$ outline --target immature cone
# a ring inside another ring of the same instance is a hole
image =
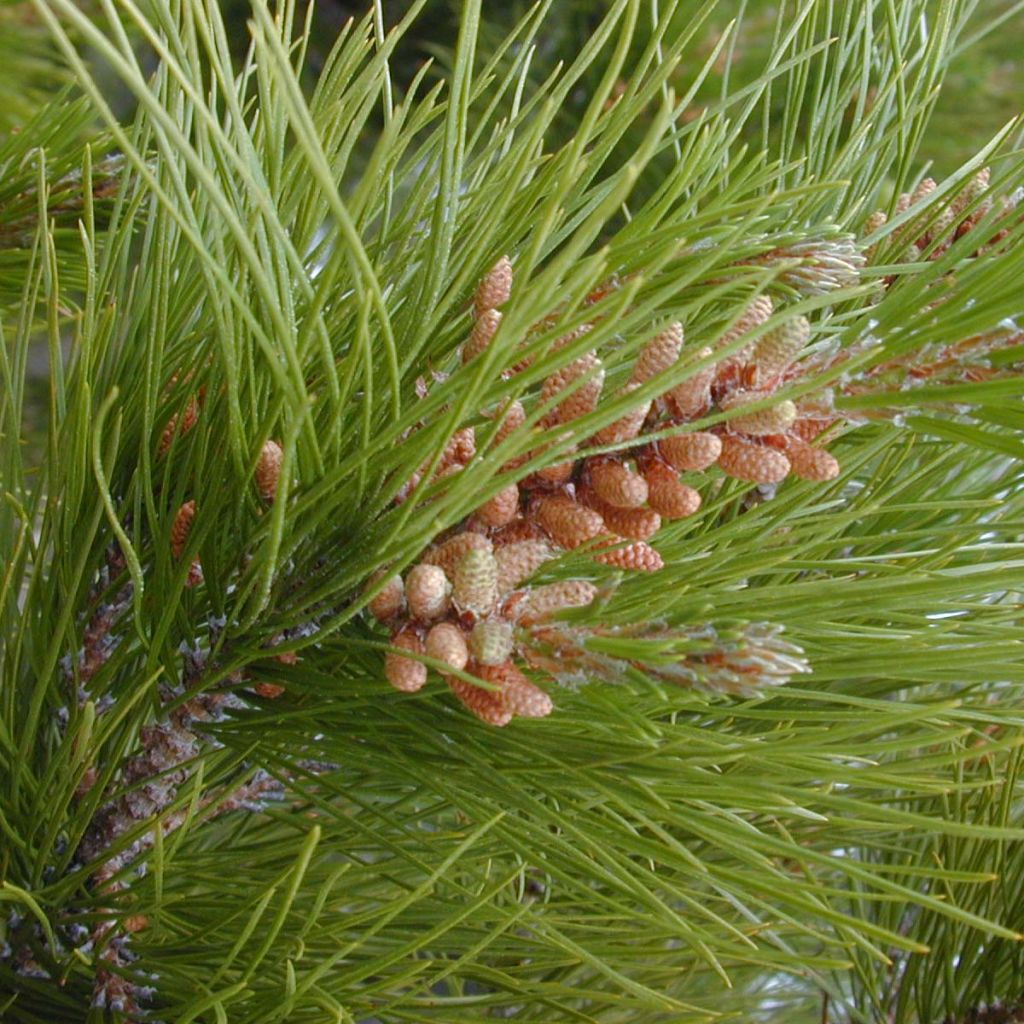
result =
[[[555,422],[568,423],[593,411],[597,406],[603,386],[604,374],[601,361],[594,352],[588,352],[554,373],[546,379],[542,388],[541,403],[545,405],[572,388],[572,392],[544,417],[549,426]],[[584,377],[588,378],[581,384],[575,383]]]
[[[836,458],[824,449],[813,447],[798,437],[786,437],[785,452],[790,462],[793,474],[803,479],[815,481],[827,481],[835,478],[840,473],[840,466]]]
[[[541,498],[536,507],[535,514],[538,522],[558,545],[569,550],[574,549],[601,535],[605,530],[605,524],[600,514],[579,504],[563,494]]]
[[[167,453],[173,442],[175,435],[182,436],[192,429],[198,420],[199,412],[199,404],[197,396],[192,396],[181,415],[176,413],[171,416],[162,432],[158,448],[158,455],[162,456]]]
[[[490,345],[500,325],[503,315],[495,309],[488,309],[481,312],[475,322],[469,338],[463,346],[461,356],[463,364],[467,364],[485,351]]]
[[[726,424],[730,430],[755,436],[773,435],[782,433],[796,420],[797,412],[795,404],[787,399],[770,406],[747,413],[742,413],[729,419]],[[731,411],[770,398],[770,392],[754,390],[747,391],[738,389],[725,396],[718,404],[723,411]]]
[[[491,527],[500,527],[508,524],[517,516],[519,501],[519,489],[517,484],[513,483],[503,489],[481,506],[476,513],[482,522]]]
[[[649,400],[642,403],[619,419],[598,431],[594,436],[594,442],[599,445],[608,445],[619,444],[634,439],[640,434],[652,404]],[[625,385],[621,393],[628,393],[639,388],[640,384],[633,383]]]
[[[952,207],[947,205],[940,208],[926,231],[918,241],[923,246],[930,244],[933,240],[945,238],[957,217]]]
[[[769,484],[781,482],[790,470],[789,460],[781,453],[763,445],[734,436],[728,435],[722,438],[723,449],[718,461],[719,467],[729,476],[744,481],[759,484]]]
[[[873,234],[886,224],[888,220],[887,214],[883,210],[878,210],[871,214],[867,219],[862,230],[862,235],[867,236]],[[880,240],[865,248],[865,257],[869,262],[873,261],[878,253],[881,246],[885,244],[885,240]]]
[[[170,546],[172,555],[176,560],[181,558],[187,545],[188,539],[196,513],[196,504],[193,499],[184,503],[178,510],[173,521],[170,533]]]
[[[682,483],[679,479],[676,471],[662,462],[652,461],[644,470],[649,489],[649,507],[667,519],[683,518],[692,515],[699,509],[701,502],[700,494],[694,489]]]
[[[422,688],[427,679],[427,666],[421,662],[394,652],[389,652],[385,659],[385,675],[389,683],[398,690],[405,692],[414,692]],[[392,646],[418,654],[424,653],[424,644],[416,633],[405,628],[394,633],[391,638]]]
[[[538,718],[547,716],[553,709],[553,704],[549,696],[526,677],[513,662],[507,661],[501,664],[492,666],[482,665],[477,669],[477,675],[483,680],[499,687],[504,706],[517,717]]]
[[[875,232],[881,227],[885,227],[889,222],[889,216],[885,210],[875,210],[864,222],[864,226],[860,229],[860,233],[866,236]]]
[[[465,637],[461,629],[453,623],[443,622],[433,626],[428,633],[426,638],[425,651],[428,656],[447,665],[457,671],[463,670],[468,662],[469,653]]]
[[[481,280],[474,295],[474,313],[479,319],[487,310],[493,310],[507,302],[510,296],[513,280],[513,269],[511,261],[507,255],[503,255]]]
[[[644,346],[639,355],[629,383],[638,384],[654,379],[673,366],[678,360],[684,342],[684,331],[681,323],[673,322]]]
[[[507,707],[501,693],[485,689],[457,678],[452,677],[447,680],[449,687],[462,704],[476,717],[488,724],[500,727],[507,725],[514,716],[514,712]]]
[[[512,652],[513,644],[511,625],[507,622],[499,619],[477,621],[470,635],[469,642],[470,653],[479,665],[490,666],[499,665],[506,661]]]
[[[464,471],[466,467],[462,464],[456,462],[448,465],[438,470],[434,477],[434,482],[437,483],[447,480]],[[431,501],[435,499],[436,495],[431,497]]]
[[[467,552],[458,562],[454,572],[453,599],[458,609],[479,617],[487,616],[494,609],[498,599],[497,579],[498,573],[496,561],[491,551],[475,549]]]
[[[894,261],[898,263],[917,263],[921,258],[921,251],[917,246],[916,242],[912,242],[904,248],[903,252]]]
[[[581,492],[580,497],[589,506],[599,512],[607,528],[620,537],[638,540],[647,540],[658,532],[661,526],[661,516],[652,508],[618,508],[604,502],[592,491],[588,489]]]
[[[796,316],[775,327],[760,338],[755,345],[750,361],[756,370],[758,384],[771,381],[787,370],[806,345],[810,337],[810,324],[806,317]]]
[[[862,231],[862,235],[867,236],[872,234],[885,225],[888,221],[887,213],[881,210],[877,210],[868,217],[865,222]]]
[[[256,465],[255,476],[257,487],[261,498],[268,503],[273,501],[276,494],[283,462],[283,451],[279,444],[272,439],[268,439],[263,445]]]
[[[773,302],[769,295],[759,295],[754,297],[731,329],[725,333],[719,341],[720,345],[725,344],[751,331],[767,322],[775,308]]]
[[[196,504],[193,499],[181,505],[172,524],[170,535],[170,546],[172,555],[176,561],[181,558],[185,550],[196,512]],[[202,567],[198,557],[193,557],[186,580],[186,586],[191,588],[196,586],[203,581]]]
[[[557,338],[552,344],[552,350],[557,351],[566,347],[576,340],[590,332],[593,328],[593,324],[586,322],[579,325]]]
[[[586,606],[596,598],[598,592],[595,584],[582,580],[567,580],[527,590],[523,599],[515,605],[515,611],[518,618],[525,626],[547,620],[554,615],[569,608]]]
[[[506,593],[530,577],[541,565],[555,557],[555,553],[547,542],[540,540],[523,540],[508,544],[497,549],[494,554],[498,570],[497,582],[499,594]]]
[[[930,177],[926,177],[918,184],[911,195],[911,206],[927,198],[930,194],[936,190],[937,184],[934,179]]]
[[[726,349],[739,339],[763,324],[769,319],[773,311],[773,302],[768,295],[759,295],[752,300],[734,324],[715,342],[715,349],[719,351]],[[741,367],[745,365],[753,348],[753,342],[748,340],[746,344],[742,345],[724,357],[716,367],[716,380],[727,381],[734,377]]]
[[[588,465],[590,481],[594,491],[601,499],[611,505],[622,508],[633,508],[641,506],[646,502],[648,494],[648,486],[644,478],[629,469],[619,461],[612,459],[592,459]]]
[[[955,213],[959,215],[983,196],[988,189],[991,175],[990,168],[986,167],[978,171],[954,198],[951,205]],[[981,203],[970,215],[967,222],[967,227],[972,226],[982,217],[989,207],[989,203]]]
[[[448,578],[443,569],[436,565],[420,564],[412,568],[406,577],[405,586],[405,594],[410,613],[414,618],[427,622],[441,617],[448,610],[450,589]]]
[[[456,564],[471,550],[478,549],[488,551],[492,550],[492,542],[486,537],[481,534],[470,532],[461,532],[429,550],[422,558],[422,563],[436,565],[442,568],[448,576],[453,576]]]
[[[678,435],[662,439],[658,443],[658,449],[663,458],[676,469],[682,471],[700,471],[708,468],[716,462],[721,452],[722,446],[721,440],[716,434],[705,432],[694,432],[686,434]]]
[[[694,372],[690,377],[673,388],[667,393],[667,397],[677,416],[688,419],[698,416],[708,404],[710,397],[710,386],[716,374],[716,366],[712,364]],[[702,360],[713,354],[711,348],[705,347],[698,353]]]
[[[660,570],[664,565],[663,559],[657,551],[644,541],[635,541],[622,547],[602,552],[596,556],[596,560],[604,564],[632,571],[641,571],[652,572]]]
[[[368,606],[371,613],[379,622],[386,622],[395,617],[401,612],[404,604],[404,587],[401,575],[393,574],[383,588],[369,601]],[[374,576],[374,582],[378,582],[384,572]]]
[[[398,491],[395,497],[396,504],[404,503],[421,483],[423,476],[422,472],[416,471],[405,482]]]

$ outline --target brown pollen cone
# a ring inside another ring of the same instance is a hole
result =
[[[427,679],[427,669],[424,663],[397,653],[389,652],[385,659],[385,675],[390,685],[403,692],[414,692],[422,688]],[[404,628],[395,632],[391,638],[392,646],[418,654],[424,653],[424,644],[416,632],[410,629]]]
[[[536,519],[558,545],[567,549],[574,549],[602,535],[605,531],[605,524],[600,514],[581,505],[571,498],[563,495],[553,495],[539,499],[535,511]]]
[[[790,471],[790,463],[787,457],[780,452],[760,444],[726,434],[722,439],[723,448],[717,464],[727,475],[739,480],[759,484],[769,484],[781,482]]]
[[[694,432],[665,438],[657,442],[659,452],[666,461],[676,469],[682,471],[701,471],[708,468],[715,463],[721,454],[722,446],[721,440],[716,434],[705,432]]]
[[[479,666],[476,670],[477,675],[485,681],[500,687],[500,691],[505,707],[518,717],[538,718],[547,716],[553,709],[551,698],[541,689],[531,682],[519,668],[510,660],[501,664],[492,666]]]
[[[514,712],[507,707],[501,693],[480,687],[459,678],[452,677],[447,680],[449,687],[462,704],[476,717],[487,724],[502,727],[508,724],[514,716]]]
[[[648,540],[657,533],[662,524],[660,515],[652,508],[618,508],[605,502],[589,488],[584,488],[579,493],[580,500],[599,513],[608,529],[620,537],[638,540]]]
[[[644,478],[615,459],[594,458],[587,461],[587,470],[592,488],[599,498],[608,504],[621,508],[635,508],[643,505],[648,499],[648,483]]]
[[[693,515],[701,506],[701,496],[696,490],[680,481],[676,471],[659,460],[650,460],[643,471],[649,490],[648,505],[666,519],[677,519]]]
[[[519,503],[519,489],[517,483],[511,483],[486,502],[477,510],[476,514],[484,524],[490,527],[499,527],[507,525],[517,516]]]
[[[604,564],[632,571],[654,572],[663,568],[664,562],[661,556],[657,551],[644,541],[635,541],[622,547],[604,551],[596,556],[596,560]]]
[[[507,302],[510,297],[513,281],[513,269],[511,261],[507,255],[503,255],[481,280],[474,294],[474,314],[479,317],[489,310],[493,310]]]

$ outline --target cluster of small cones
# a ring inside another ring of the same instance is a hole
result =
[[[422,560],[402,577],[397,574],[376,582],[376,592],[368,604],[373,616],[392,628],[391,643],[396,650],[386,656],[385,675],[392,686],[404,692],[416,692],[428,681],[424,656],[436,666],[457,698],[477,717],[492,725],[504,726],[515,717],[544,717],[553,709],[551,699],[522,672],[514,658],[530,645],[531,632],[561,610],[589,603],[596,594],[596,587],[587,581],[571,581],[526,588],[521,585],[557,553],[543,540],[522,540],[496,546],[489,537],[474,531],[456,533],[427,551]]]
[[[515,716],[548,714],[552,704],[516,665],[515,656],[531,663],[538,629],[561,610],[590,603],[598,590],[588,579],[575,579],[538,587],[526,583],[543,564],[566,551],[586,552],[596,563],[628,571],[654,572],[664,567],[662,556],[650,543],[665,522],[695,515],[702,502],[696,485],[714,465],[734,479],[762,485],[775,484],[790,474],[811,480],[830,480],[840,472],[835,457],[810,442],[836,420],[821,399],[799,405],[775,393],[799,374],[798,359],[810,337],[810,323],[796,316],[760,333],[774,311],[770,298],[760,295],[715,346],[685,352],[683,326],[676,321],[665,326],[642,347],[620,395],[642,395],[623,416],[596,432],[586,444],[594,454],[575,454],[503,486],[405,575],[376,581],[370,611],[393,630],[385,675],[398,690],[415,691],[427,682],[427,659],[440,664],[453,692],[478,718],[503,726]],[[597,351],[576,345],[594,326],[585,324],[553,343],[554,351],[573,346],[565,362],[543,381],[534,418],[549,436],[598,409],[604,387],[605,371]],[[474,328],[461,353],[464,364],[482,356],[496,338],[513,284],[512,262],[504,256],[481,281],[473,301]],[[455,433],[434,466],[435,479],[461,472],[476,456],[476,434],[471,426]],[[488,415],[498,423],[490,444],[533,434],[523,402],[513,399]],[[545,450],[536,448],[505,463],[510,476]],[[705,430],[686,430],[686,424],[720,413],[722,421]],[[426,464],[399,496],[403,501],[421,480]],[[505,376],[532,365],[526,354]],[[603,286],[588,299],[592,304],[616,285]]]
[[[930,391],[928,406],[938,407],[935,388],[1019,377],[1024,366],[1020,353],[1024,350],[1024,333],[1010,322],[991,330],[969,336],[951,344],[930,344],[907,354],[879,363],[843,381],[843,395],[891,395],[899,397],[899,402],[892,405],[874,405],[859,412],[861,417],[877,419],[899,419],[917,408],[908,399],[915,389],[927,387]],[[822,370],[829,371],[861,353],[864,347],[856,345],[844,350],[831,360],[822,361]],[[950,411],[961,413],[970,407],[962,402],[950,401],[945,404]]]
[[[865,252],[869,260],[873,262],[880,252],[895,255],[897,262],[915,262],[925,258],[933,260],[944,254],[954,242],[971,233],[979,234],[976,230],[997,204],[999,209],[998,219],[1003,220],[1012,214],[1018,204],[1017,196],[992,196],[990,190],[991,169],[985,167],[978,171],[949,203],[934,202],[932,198],[938,187],[934,179],[926,176],[912,192],[899,194],[893,214],[894,218],[916,209],[920,212],[892,232],[891,237],[869,247]],[[886,211],[879,210],[870,215],[864,225],[863,234],[868,237],[883,228],[890,220]],[[977,239],[977,250],[998,243],[1010,230],[1004,225]]]
[[[792,317],[757,336],[774,312],[770,297],[758,295],[728,332],[695,355],[685,349],[683,326],[670,322],[642,347],[622,392],[627,395],[641,389],[651,397],[639,402],[622,417],[595,433],[588,444],[595,448],[615,448],[614,452],[580,456],[545,468],[508,487],[478,509],[466,528],[490,531],[495,538],[540,536],[567,551],[589,544],[597,561],[624,569],[654,571],[662,566],[661,558],[649,543],[665,521],[693,516],[701,505],[700,477],[681,478],[681,473],[698,474],[717,466],[727,476],[755,484],[775,484],[790,474],[819,482],[837,476],[840,467],[832,455],[809,443],[836,420],[822,394],[798,403],[776,396],[782,386],[801,376],[800,355],[809,341],[811,328],[804,316]],[[597,352],[591,349],[567,362],[544,381],[540,395],[542,427],[556,429],[596,410],[601,398],[605,375]],[[478,326],[488,314],[500,325],[500,313],[487,303],[509,298],[512,278],[512,264],[504,257],[480,284],[474,305]],[[523,426],[527,417],[521,402],[512,402],[501,410],[498,443]],[[463,361],[478,357],[486,348],[475,332],[463,350]],[[706,430],[685,430],[688,423],[723,413],[724,421]],[[591,325],[586,325],[554,343],[556,349],[584,335]],[[647,441],[647,435],[664,432],[681,429],[659,440]],[[504,468],[515,470],[522,460],[514,460]],[[683,366],[694,367],[680,382]]]
[[[615,682],[625,678],[631,669],[639,669],[645,676],[686,687],[717,693],[750,697],[788,681],[795,675],[811,671],[801,648],[784,638],[782,626],[768,622],[745,623],[729,628],[716,628],[709,624],[672,626],[656,623],[610,627],[557,621],[535,627],[524,655],[533,667],[545,671],[563,685],[596,680]],[[684,658],[666,659],[663,654],[674,646],[686,651]],[[657,649],[659,658],[645,658],[643,652],[649,644]],[[611,649],[633,653],[633,657],[608,653]]]

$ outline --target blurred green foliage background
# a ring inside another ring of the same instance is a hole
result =
[[[1024,109],[1024,15],[1014,12],[1017,0],[979,0],[975,17],[978,27],[997,25],[963,51],[949,68],[947,82],[922,152],[933,162],[933,174],[945,175],[973,156],[1004,123]],[[719,0],[702,31],[705,38],[701,50],[709,54],[734,19],[741,19],[731,61],[719,60],[703,94],[717,95],[727,71],[734,86],[750,80],[763,69],[780,5],[770,0]],[[400,48],[393,72],[399,82],[408,81],[424,59],[432,58],[445,69],[457,32],[459,0],[430,0],[415,30]],[[608,0],[555,0],[546,19],[544,50],[535,57],[535,79],[562,58],[573,55],[610,7]],[[369,0],[319,0],[314,9],[316,46],[310,66],[317,67],[347,20],[365,14]],[[534,4],[525,0],[510,0],[486,6],[480,53],[487,53]],[[225,7],[235,28],[240,52],[246,45],[249,0],[226,0]],[[410,10],[410,0],[384,0],[385,24],[393,24]],[[821,6],[840,14],[843,0],[822,0]],[[645,4],[648,18],[657,8],[657,0]],[[691,6],[694,14],[704,6],[697,0]],[[581,105],[586,95],[574,97]]]

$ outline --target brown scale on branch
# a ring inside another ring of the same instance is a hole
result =
[[[91,613],[86,621],[82,631],[82,646],[77,655],[77,676],[80,684],[87,684],[109,660],[120,640],[114,629],[132,601],[135,586],[129,581],[125,582],[108,601],[103,600],[113,583],[125,572],[126,563],[120,548],[115,545],[108,549],[105,561],[90,592]],[[74,674],[74,659],[70,657],[63,662],[67,679],[71,680]],[[84,691],[79,697],[80,702],[85,700]]]
[[[547,375],[534,397],[500,403],[483,414],[498,426],[481,435],[486,448],[515,444],[520,454],[503,460],[504,483],[400,577],[394,576],[371,602],[371,613],[392,632],[385,674],[398,690],[417,691],[427,680],[426,658],[451,668],[443,674],[456,698],[478,718],[502,726],[517,716],[547,714],[552,705],[519,668],[521,664],[559,678],[558,659],[573,649],[561,620],[596,601],[600,585],[587,577],[537,584],[531,578],[567,551],[590,562],[594,573],[659,571],[665,563],[655,544],[662,524],[696,515],[701,507],[700,482],[718,472],[752,484],[777,483],[789,474],[824,482],[839,473],[834,457],[811,442],[836,419],[825,395],[797,403],[778,392],[805,372],[800,358],[811,337],[811,326],[803,316],[781,316],[767,296],[754,297],[732,326],[709,344],[686,347],[683,325],[675,320],[654,330],[642,345],[616,400],[644,389],[636,404],[594,433],[588,445],[617,447],[613,453],[578,451],[565,429],[601,407],[605,370],[596,347],[580,353],[579,342],[593,326],[586,322],[552,342],[548,353],[573,346],[564,363]],[[512,262],[502,257],[477,288],[473,303],[474,326],[462,352],[463,363],[480,357],[492,340],[488,325],[501,321],[496,307],[509,301],[513,287]],[[443,473],[468,465],[476,456],[476,435],[468,427],[452,436],[438,462]],[[548,464],[523,477],[521,466],[549,452]],[[615,280],[595,291],[587,302],[599,302],[619,285]],[[551,330],[564,309],[536,324],[531,333]],[[715,667],[720,677],[739,671],[732,658]],[[707,429],[693,429],[690,424],[708,415],[720,421]],[[554,654],[537,639],[559,637]],[[541,429],[526,427],[532,416]],[[669,435],[650,441],[648,433]]]
[[[160,695],[166,709],[158,719],[140,728],[137,750],[123,764],[107,801],[95,813],[76,852],[76,866],[90,866],[90,886],[111,902],[89,935],[97,965],[92,1004],[134,1015],[152,992],[131,974],[128,944],[132,935],[148,927],[149,921],[142,915],[124,913],[121,894],[129,891],[131,875],[123,873],[156,844],[156,828],[166,837],[184,825],[194,814],[190,806],[168,813],[168,808],[179,796],[182,787],[194,778],[194,764],[204,749],[203,723],[222,720],[228,708],[243,706],[241,698],[226,690],[203,690],[201,684],[207,666],[205,653],[199,647],[184,649],[180,684],[160,686]],[[198,800],[199,822],[236,810],[257,811],[284,794],[281,781],[264,772],[256,772],[248,781],[205,791]],[[139,833],[135,840],[114,854],[108,852],[129,832]],[[186,690],[193,693],[186,701],[179,701]],[[77,794],[80,798],[90,791],[91,784]]]
[[[1024,1003],[1005,1003],[997,1001],[992,1004],[979,1006],[971,1009],[959,1016],[946,1016],[940,1024],[1024,1024]]]

